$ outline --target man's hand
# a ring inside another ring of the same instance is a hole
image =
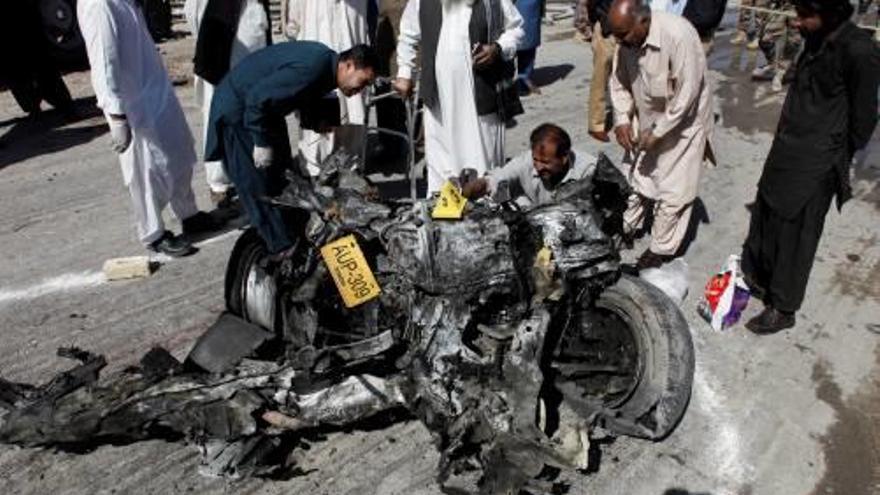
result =
[[[488,44],[480,44],[474,47],[474,49],[472,53],[474,66],[477,68],[485,67],[490,65],[500,58],[501,52],[500,46],[496,43],[490,43]]]
[[[476,199],[485,195],[488,190],[488,181],[484,178],[478,178],[463,185],[461,191],[463,196],[469,199]]]
[[[132,136],[130,127],[124,115],[110,115],[108,119],[108,123],[110,130],[113,151],[120,154],[125,152],[131,144]]]
[[[411,79],[398,77],[393,80],[391,84],[393,89],[401,95],[402,97],[407,98],[411,97],[413,90],[413,83]]]
[[[649,130],[645,130],[640,133],[639,142],[639,148],[645,151],[650,151],[655,148],[660,139]]]
[[[254,164],[257,169],[264,169],[268,168],[271,164],[273,160],[273,152],[271,148],[267,147],[255,146],[253,153]]]
[[[631,152],[635,150],[636,144],[634,138],[632,126],[629,124],[623,124],[618,126],[614,129],[617,141],[625,150]]]

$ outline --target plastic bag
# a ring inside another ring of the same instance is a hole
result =
[[[738,255],[729,255],[725,269],[709,279],[705,289],[704,296],[698,307],[700,315],[709,322],[712,328],[718,331],[722,331],[736,324],[747,306],[750,296],[750,292],[743,279],[739,264],[741,259]]]
[[[639,275],[642,279],[660,289],[677,304],[681,304],[687,295],[689,287],[688,276],[688,265],[682,258],[677,258],[660,267],[642,270]]]

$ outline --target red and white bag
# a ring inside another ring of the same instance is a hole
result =
[[[744,281],[740,267],[740,257],[736,255],[729,255],[725,269],[710,278],[705,288],[704,296],[698,307],[699,312],[710,324],[713,329],[720,331],[727,329],[736,324],[747,306],[750,296],[750,292]]]

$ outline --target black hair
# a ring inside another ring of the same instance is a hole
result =
[[[356,69],[366,69],[370,68],[375,69],[379,63],[379,59],[373,48],[365,44],[358,44],[347,50],[340,53],[339,58],[339,62],[344,62],[351,61]]]
[[[556,151],[557,157],[564,157],[571,151],[571,139],[567,132],[559,126],[551,123],[543,123],[534,129],[530,136],[530,143],[533,150],[538,145],[548,140],[553,141],[556,145]]]
[[[816,13],[823,17],[829,16],[833,19],[839,22],[845,21],[851,17],[854,11],[853,5],[847,0],[793,0],[792,2],[796,7],[800,7]]]

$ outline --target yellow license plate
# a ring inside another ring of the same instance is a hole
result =
[[[461,191],[451,181],[447,181],[441,188],[440,193],[432,213],[432,219],[461,219],[467,200],[461,195]]]
[[[332,277],[346,307],[351,308],[355,307],[379,296],[381,292],[380,288],[360,248],[354,235],[348,235],[323,246],[321,252],[322,256],[330,271]]]

